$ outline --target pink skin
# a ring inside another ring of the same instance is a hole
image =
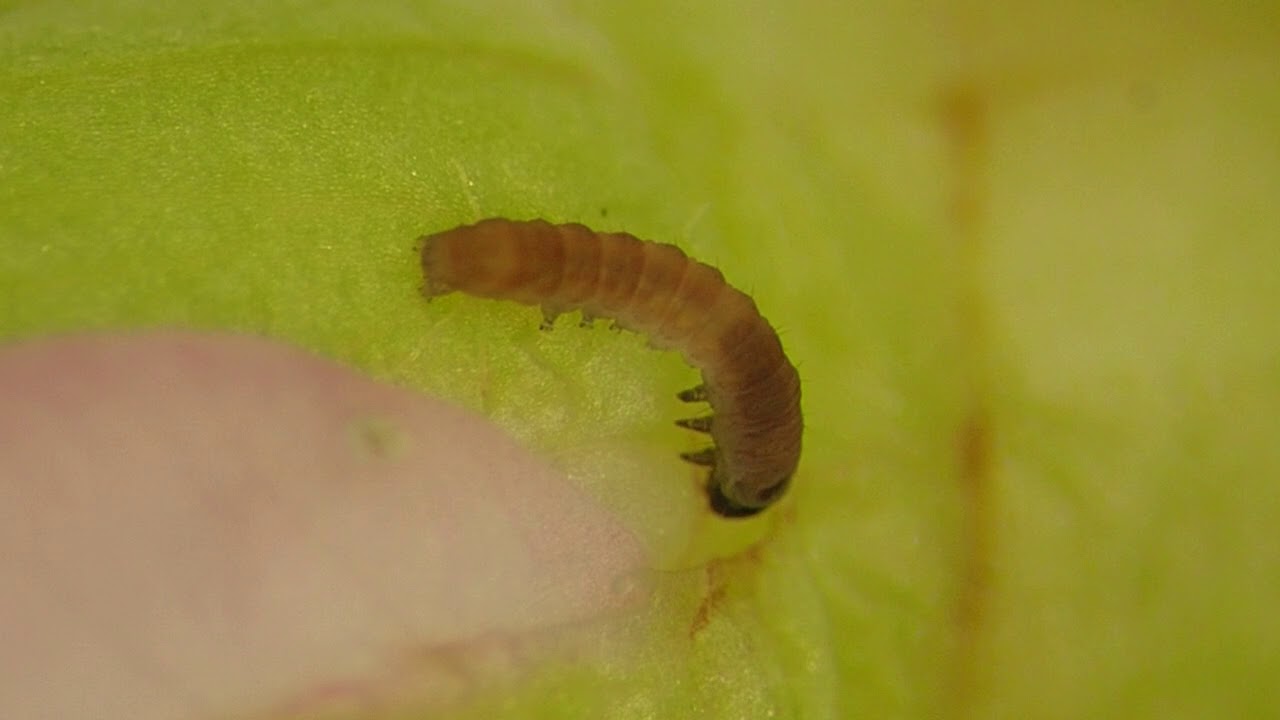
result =
[[[638,596],[625,590],[644,564],[638,543],[614,518],[480,417],[428,397],[371,381],[344,367],[280,344],[244,336],[155,332],[46,339],[0,347],[0,666],[0,718],[189,718],[264,717],[326,703],[333,688],[357,705],[383,704],[383,693],[416,702],[414,691],[386,690],[387,683],[427,687],[434,665],[406,666],[406,658],[492,653],[508,639],[545,636],[629,606]]]

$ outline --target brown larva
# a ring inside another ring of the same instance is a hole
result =
[[[802,428],[799,379],[776,334],[749,296],[728,284],[717,269],[691,259],[673,245],[643,241],[624,233],[599,233],[579,224],[554,225],[541,220],[517,221],[495,218],[424,237],[420,239],[427,297],[458,291],[477,296],[542,306],[546,328],[559,313],[581,309],[584,319],[611,318],[621,327],[648,335],[653,346],[678,350],[689,364],[702,370],[703,384],[678,395],[684,402],[710,402],[714,415],[677,421],[683,427],[710,434],[715,446],[681,456],[690,462],[711,467],[707,487],[711,508],[725,517],[745,517],[765,509],[783,495],[799,462]]]

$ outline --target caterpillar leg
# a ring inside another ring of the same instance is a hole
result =
[[[675,425],[699,432],[706,433],[710,433],[714,416],[699,417],[675,420]]]
[[[700,385],[677,394],[678,399],[688,403],[697,402],[705,402],[709,399],[706,387],[705,385]]]
[[[715,448],[707,448],[705,449],[691,452],[681,453],[680,457],[691,464],[703,466],[714,467],[716,460]]]
[[[544,332],[549,332],[553,329],[555,321],[561,313],[559,311],[544,305],[541,308],[542,316],[542,320],[538,328]]]

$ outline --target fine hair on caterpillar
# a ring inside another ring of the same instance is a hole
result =
[[[750,517],[776,502],[785,492],[798,465],[803,430],[799,375],[785,354],[777,334],[748,295],[728,284],[718,269],[692,259],[674,245],[644,241],[626,233],[599,233],[582,225],[493,218],[420,238],[425,295],[431,297],[454,292],[542,307],[545,328],[561,313],[580,310],[584,319],[610,318],[620,327],[647,335],[653,347],[676,350],[702,374],[702,384],[677,395],[684,402],[708,402],[713,414],[676,421],[682,427],[710,435],[714,446],[681,455],[686,461],[711,468],[706,485],[710,507],[722,517]]]

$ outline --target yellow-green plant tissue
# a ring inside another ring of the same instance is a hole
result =
[[[1280,8],[1273,3],[585,1],[160,2],[0,3],[0,481],[0,716],[18,718],[609,718],[1265,718],[1280,708],[1280,321]],[[539,309],[454,294],[426,299],[417,238],[489,217],[577,224],[670,244],[725,273],[774,328],[803,385],[804,448],[786,496],[750,518],[722,518],[707,507],[706,470],[681,461],[707,439],[675,424],[699,372],[639,336],[566,316],[544,331]]]

